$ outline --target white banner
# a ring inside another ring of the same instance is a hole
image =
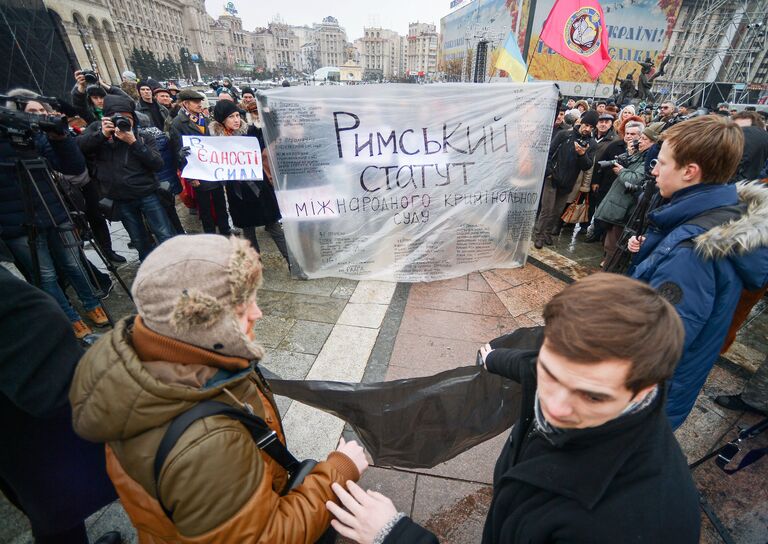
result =
[[[182,135],[183,146],[190,147],[190,153],[187,157],[187,164],[183,170],[182,176],[188,179],[194,179],[204,181],[256,180],[263,180],[261,151],[258,138],[241,136],[222,137],[204,136],[192,136]]]
[[[258,99],[288,245],[296,265],[310,278],[333,277],[415,282],[445,279],[488,268],[523,266],[538,205],[558,92],[552,83],[521,84],[459,84],[296,87],[259,92]]]

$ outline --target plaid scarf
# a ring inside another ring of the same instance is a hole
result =
[[[206,119],[201,115],[195,114],[191,112],[182,106],[181,109],[187,116],[196,126],[197,129],[203,134],[205,133]]]

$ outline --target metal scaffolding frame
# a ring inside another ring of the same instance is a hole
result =
[[[746,97],[748,84],[752,83],[762,63],[767,62],[768,0],[684,0],[667,50],[672,56],[664,77],[658,79],[657,86],[666,87],[665,95],[680,102],[705,103],[712,92],[721,93],[719,100],[726,100],[730,95],[738,101]]]

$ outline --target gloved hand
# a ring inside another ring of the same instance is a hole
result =
[[[177,156],[179,163],[184,164],[186,163],[186,157],[191,154],[191,150],[189,146],[183,146],[179,151]]]

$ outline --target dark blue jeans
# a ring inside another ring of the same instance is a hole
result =
[[[100,305],[100,301],[94,293],[76,248],[77,242],[72,232],[72,224],[62,224],[57,228],[51,227],[39,229],[37,236],[37,254],[40,273],[40,288],[54,298],[71,321],[77,321],[82,319],[72,306],[59,285],[56,269],[56,264],[65,273],[86,311],[91,311]],[[32,255],[27,237],[4,240],[22,269],[25,269],[30,276],[34,276]]]
[[[143,217],[147,222],[149,227],[159,244],[172,237],[175,233],[165,210],[158,196],[154,193],[138,199],[127,201],[115,201],[115,205],[123,224],[139,254],[139,259],[143,261],[151,250],[151,243],[143,223]]]

